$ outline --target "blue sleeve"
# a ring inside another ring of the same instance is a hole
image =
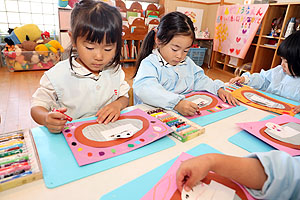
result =
[[[269,86],[271,82],[272,78],[273,74],[274,76],[274,71],[278,71],[277,70],[276,68],[273,68],[266,71],[262,69],[260,73],[255,73],[251,74],[248,72],[245,73],[241,76],[248,76],[250,80],[247,84],[248,85],[254,88],[262,90],[266,90]]]
[[[209,92],[218,96],[218,91],[219,89],[224,87],[225,86],[224,82],[223,82],[219,80],[213,80],[206,75],[205,74],[203,69],[195,64],[194,63],[194,67],[195,75],[194,73],[195,83],[195,90],[205,90]]]
[[[143,60],[136,76],[133,83],[133,89],[134,93],[143,103],[148,104],[155,107],[161,107],[167,109],[171,109],[171,110],[177,105],[179,101],[185,98],[185,96],[171,92],[165,89],[159,82],[159,75],[157,69],[151,62],[147,60]]]
[[[271,152],[250,154],[248,157],[251,157],[259,159],[264,168],[265,172],[267,176],[267,179],[263,186],[262,190],[247,189],[254,198],[261,199],[300,199],[300,156],[293,157],[286,153],[281,151],[269,151]]]

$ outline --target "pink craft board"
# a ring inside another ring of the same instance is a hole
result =
[[[300,124],[300,119],[293,117],[289,115],[284,114],[274,118],[267,120],[254,122],[238,123],[237,124],[238,126],[247,131],[251,134],[255,136],[263,141],[277,149],[288,153],[293,156],[298,155],[300,155],[300,150],[298,149],[290,148],[286,146],[281,145],[272,141],[265,137],[260,134],[260,129],[264,128],[266,123],[268,122],[272,122],[279,125],[291,122],[294,122]]]
[[[114,144],[107,147],[95,147],[91,145],[84,142],[79,142],[78,134],[83,135],[79,127],[88,123],[94,123],[98,126],[95,120],[84,121],[66,124],[66,125],[63,131],[63,134],[79,166],[80,166],[92,163],[114,157],[136,149],[155,141],[156,140],[167,135],[173,131],[165,124],[153,117],[147,114],[138,108],[134,110],[123,114],[122,113],[118,121],[122,120],[124,119],[120,119],[122,117],[126,119],[128,118],[139,121],[142,119],[147,122],[149,126],[145,130],[145,126],[141,129],[138,130],[140,131],[144,129],[139,136],[135,137],[138,132],[126,141],[123,139],[119,139],[113,140],[119,142],[119,144]],[[102,124],[101,126],[107,126]]]
[[[219,112],[233,107],[235,107],[224,102],[218,97],[208,92],[200,91],[197,92],[192,92],[188,94],[185,95],[186,98],[188,98],[196,95],[208,97],[208,98],[212,99],[212,100],[211,104],[200,109],[201,115],[196,114],[193,116],[185,116],[186,118],[191,119],[197,118],[217,112]],[[185,99],[188,100],[190,99]]]
[[[215,26],[214,45],[213,50],[232,56],[239,58],[244,58],[250,46],[253,39],[264,16],[268,8],[269,4],[251,4],[247,5],[229,5],[219,6],[217,13],[216,21]]]
[[[189,159],[195,157],[191,155],[183,152],[175,161],[174,163],[166,173],[154,187],[145,194],[141,200],[163,200],[161,199],[169,200],[173,196],[177,189],[176,180],[176,173],[182,162]],[[246,196],[248,200],[255,200],[248,192],[243,186],[235,182],[233,183],[235,183],[240,187]]]

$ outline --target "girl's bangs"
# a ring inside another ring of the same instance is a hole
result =
[[[100,26],[98,25],[97,27],[87,24],[80,24],[82,25],[78,27],[78,30],[80,30],[78,36],[81,37],[85,37],[87,41],[89,41],[93,43],[102,43],[105,36],[106,42],[105,40],[106,44],[110,44],[118,42],[117,41],[117,36],[116,34],[117,30],[114,30],[113,27],[109,26]]]

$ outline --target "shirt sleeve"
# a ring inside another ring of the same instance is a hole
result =
[[[247,189],[254,198],[261,199],[300,199],[300,156],[293,157],[286,153],[281,151],[270,151],[270,152],[250,154],[248,157],[250,157],[259,159],[264,168],[265,172],[267,176],[267,179],[263,186],[262,190]]]
[[[209,92],[218,96],[218,91],[220,88],[224,88],[225,86],[224,82],[223,82],[219,80],[213,80],[206,75],[205,74],[203,69],[195,64],[194,65],[195,73],[194,78],[195,76],[195,90],[205,90]]]
[[[123,70],[121,68],[120,83],[120,96],[124,96],[128,98],[129,97],[128,92],[130,88],[129,84],[125,81],[125,74]]]
[[[177,105],[179,101],[185,98],[185,96],[171,92],[165,89],[159,82],[158,72],[155,66],[150,62],[146,60],[144,60],[141,64],[136,77],[135,77],[133,85],[133,89],[136,96],[144,103],[148,104],[152,106],[165,108],[166,109],[170,109],[172,110]]]
[[[271,82],[274,71],[278,70],[276,69],[277,67],[266,71],[262,69],[260,73],[255,73],[251,74],[248,72],[245,73],[241,76],[245,76],[249,77],[249,82],[246,84],[254,88],[262,90],[266,90],[269,86]]]
[[[40,106],[45,108],[50,111],[51,109],[55,107],[59,107],[58,103],[57,105],[57,100],[58,98],[53,86],[45,74],[44,74],[41,79],[40,82],[40,86],[32,96],[31,107]]]

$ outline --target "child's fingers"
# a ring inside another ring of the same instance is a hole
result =
[[[114,117],[114,114],[112,113],[110,113],[107,117],[104,122],[104,124],[109,124],[107,123],[111,122]]]

